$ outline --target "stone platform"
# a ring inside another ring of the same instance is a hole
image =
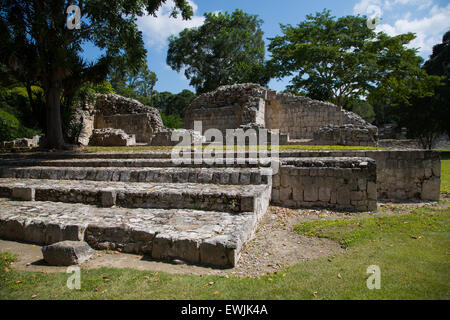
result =
[[[111,249],[148,255],[159,260],[180,259],[190,263],[206,264],[219,267],[232,267],[237,263],[242,246],[250,240],[269,204],[295,208],[327,208],[345,211],[376,211],[378,199],[407,200],[439,200],[440,166],[439,152],[419,150],[405,152],[391,151],[292,151],[280,152],[279,157],[254,160],[251,152],[232,152],[224,154],[235,158],[230,164],[217,158],[215,163],[180,163],[171,161],[171,152],[40,153],[0,154],[0,218],[0,238],[44,244],[49,244],[63,240],[84,240],[95,249]],[[280,166],[273,173],[269,159]]]
[[[44,245],[66,240],[85,241],[93,248],[101,250],[107,249],[146,255],[158,260],[180,259],[189,263],[226,267],[234,266],[238,259],[241,247],[250,239],[261,216],[251,212],[236,214],[214,211],[207,211],[184,209],[147,209],[101,208],[89,205],[41,201],[32,202],[22,201],[12,201],[2,198],[0,202],[0,237],[4,239],[29,242]]]

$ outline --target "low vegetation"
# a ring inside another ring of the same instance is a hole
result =
[[[450,285],[448,279],[450,268],[448,256],[448,232],[450,225],[450,210],[444,206],[421,208],[407,214],[391,216],[372,216],[339,220],[304,222],[295,227],[298,233],[309,236],[325,237],[339,242],[347,248],[346,253],[310,261],[296,265],[275,274],[269,274],[259,278],[245,278],[214,276],[177,275],[160,272],[141,271],[130,269],[104,268],[81,271],[81,290],[70,290],[65,286],[69,275],[64,273],[49,274],[20,271],[14,269],[14,255],[7,253],[0,253],[0,298],[5,299],[449,299]],[[369,290],[366,285],[368,276],[366,268],[371,265],[379,265],[381,272],[381,290]]]

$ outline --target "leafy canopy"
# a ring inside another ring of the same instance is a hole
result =
[[[315,15],[307,15],[305,20],[296,26],[286,25],[280,25],[283,35],[270,38],[269,50],[272,54],[271,67],[277,77],[294,76],[287,90],[301,94],[306,94],[316,99],[332,101],[344,107],[351,100],[367,97],[372,90],[378,87],[382,87],[391,93],[394,83],[399,83],[401,91],[397,91],[398,98],[407,99],[411,93],[410,84],[414,82],[417,90],[423,90],[425,94],[429,92],[435,81],[428,81],[427,74],[420,67],[422,60],[416,54],[416,50],[404,47],[416,37],[411,33],[391,37],[382,32],[378,33],[368,28],[366,22],[366,17],[356,16],[348,16],[337,18],[331,16],[330,11],[325,10]]]
[[[135,22],[138,16],[149,14],[154,15],[157,10],[167,0],[58,0],[46,1],[24,0],[0,0],[0,70],[5,77],[14,77],[18,82],[28,78],[38,83],[43,88],[46,99],[47,129],[47,139],[51,147],[59,148],[64,145],[60,112],[61,99],[67,102],[71,101],[83,83],[103,81],[111,64],[119,61],[137,70],[145,61],[146,51],[143,44],[142,35]],[[102,50],[103,56],[94,63],[87,63],[81,56],[83,43],[91,43]],[[68,29],[67,24],[67,10],[70,5],[77,5],[82,15],[80,29]],[[171,15],[176,16],[180,11],[183,18],[187,19],[192,16],[192,9],[187,0],[174,0],[175,7]]]
[[[196,88],[197,93],[202,93],[214,90],[221,85],[248,82],[253,82],[266,85],[270,78],[265,70],[264,60],[265,48],[261,26],[262,22],[257,15],[250,15],[238,9],[231,13],[205,13],[205,23],[197,28],[185,29],[177,36],[170,36],[169,41],[169,46],[167,58],[167,63],[170,67],[178,72],[184,70],[184,74],[190,81],[190,85]]]

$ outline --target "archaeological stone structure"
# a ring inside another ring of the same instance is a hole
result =
[[[440,189],[440,160],[438,151],[398,151],[374,150],[370,151],[281,151],[278,157],[269,159],[252,159],[249,152],[230,152],[222,157],[235,159],[229,162],[219,158],[212,162],[176,162],[171,159],[171,152],[131,153],[127,152],[101,153],[19,153],[0,154],[0,238],[47,245],[63,241],[85,241],[90,247],[100,250],[113,250],[146,255],[158,260],[179,260],[189,263],[209,265],[219,267],[232,267],[237,264],[243,247],[252,237],[269,204],[295,208],[327,208],[342,211],[371,211],[377,209],[377,201],[385,199],[405,201],[438,200]],[[194,160],[198,154],[185,150]],[[278,170],[274,172],[271,163],[278,163]]]
[[[81,122],[81,131],[76,141],[82,145],[87,145],[90,143],[92,134],[94,129],[119,129],[130,136],[134,135],[136,143],[150,144],[153,135],[165,129],[160,115],[158,110],[152,107],[144,105],[138,101],[115,94],[96,94],[92,101],[80,101],[79,105],[75,112],[74,123]],[[104,141],[114,141],[105,137]],[[96,132],[97,137],[101,132]],[[102,144],[104,147],[108,144]],[[93,141],[99,140],[97,138]]]
[[[203,132],[211,128],[216,128],[224,132],[228,129],[236,129],[243,125],[254,124],[270,129],[279,129],[281,134],[285,134],[292,140],[309,140],[309,144],[326,144],[363,145],[372,146],[377,144],[377,128],[370,124],[354,113],[347,111],[336,105],[286,93],[279,93],[256,84],[238,84],[234,85],[223,86],[212,92],[206,93],[196,98],[187,109],[183,127],[190,129],[194,129],[194,121],[201,121]]]
[[[0,238],[54,246],[43,249],[49,264],[78,263],[89,256],[89,248],[146,255],[152,259],[222,267],[236,267],[242,250],[252,238],[270,204],[290,208],[323,208],[347,212],[376,211],[379,201],[438,201],[440,196],[441,165],[439,152],[426,150],[351,150],[319,151],[273,150],[257,153],[250,150],[231,148],[206,159],[202,148],[175,148],[169,151],[129,152],[31,152],[0,154]],[[223,86],[199,97],[187,109],[184,129],[175,130],[164,128],[158,112],[129,99],[114,95],[99,95],[94,104],[87,104],[77,110],[84,125],[78,141],[83,144],[104,145],[131,145],[138,142],[157,145],[175,145],[171,136],[185,134],[195,143],[205,143],[205,130],[214,128],[226,133],[227,129],[239,130],[280,129],[280,143],[302,142],[362,145],[377,145],[377,130],[359,117],[332,104],[276,92],[254,84]],[[202,120],[202,132],[192,131],[196,120]],[[182,155],[177,161],[173,157],[173,150]]]

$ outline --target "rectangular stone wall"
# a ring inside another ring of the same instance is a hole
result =
[[[295,208],[312,208],[316,207],[350,211],[365,211],[376,210],[377,206],[376,173],[376,167],[375,162],[371,159],[358,158],[355,163],[355,158],[351,158],[347,160],[337,160],[334,164],[333,160],[327,159],[325,166],[319,167],[309,167],[304,164],[300,167],[296,164],[288,165],[282,165],[278,173],[273,176],[272,185],[272,204]],[[322,165],[320,159],[317,160],[318,165]]]
[[[438,201],[440,196],[440,184],[441,164],[439,152],[435,151],[366,151],[365,155],[376,160],[377,166],[377,190],[379,199],[402,200],[411,200],[416,199]]]
[[[377,189],[378,199],[401,200],[428,200],[435,201],[439,200],[440,194],[440,181],[441,165],[439,151],[417,150],[404,150],[400,151],[382,150],[371,150],[369,151],[323,151],[281,152],[279,157],[367,157],[375,160],[377,168]]]
[[[224,133],[226,129],[235,129],[239,127],[242,123],[242,108],[238,105],[231,105],[229,106],[213,108],[198,108],[192,111],[195,115],[188,115],[185,117],[193,117],[189,120],[185,120],[185,124],[186,129],[194,129],[194,121],[202,121],[202,134],[208,129],[213,128],[218,129]]]
[[[133,134],[136,136],[136,142],[145,143],[149,143],[150,139],[154,132],[152,128],[151,123],[150,115],[146,113],[140,114],[121,114],[110,116],[104,116],[98,113],[95,117],[95,129],[112,128],[121,129],[130,135]]]
[[[265,112],[265,120],[267,129],[279,129],[284,133],[288,133],[290,139],[313,139],[315,133],[322,127],[329,124],[340,125],[346,123],[345,115],[338,106],[325,103],[318,103],[313,106],[308,104],[302,105],[298,100],[299,97],[293,97],[291,102],[288,96],[280,100],[273,100],[266,103]]]

